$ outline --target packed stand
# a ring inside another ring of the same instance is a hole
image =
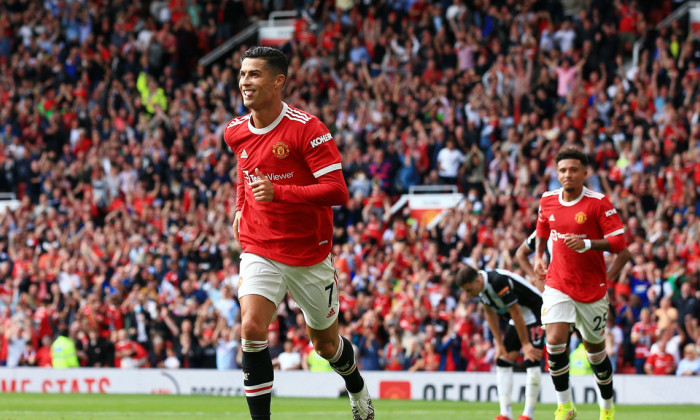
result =
[[[559,1],[494,2],[480,1],[335,2],[307,1],[180,2],[100,3],[18,1],[2,3],[0,25],[0,189],[21,197],[20,209],[0,215],[0,364],[51,366],[49,347],[59,332],[73,340],[81,366],[238,368],[240,332],[237,300],[239,247],[231,228],[235,199],[236,161],[220,138],[224,125],[245,112],[236,82],[243,46],[209,69],[197,66],[196,59],[269,10],[302,6],[318,25],[299,20],[295,39],[281,47],[291,57],[286,102],[319,116],[328,125],[340,150],[351,195],[346,206],[334,209],[336,258],[341,294],[341,334],[354,340],[363,370],[488,371],[494,368],[494,351],[481,308],[454,287],[453,278],[460,264],[521,271],[512,255],[535,227],[538,198],[545,191],[559,187],[552,158],[562,146],[579,145],[591,159],[589,187],[607,194],[623,217],[632,260],[610,286],[609,346],[617,367],[629,373],[698,373],[699,265],[700,106],[697,92],[700,45],[678,25],[657,32],[653,25],[669,13],[669,0],[653,10],[634,1],[591,1],[580,9],[565,9]],[[270,350],[279,369],[329,370],[328,363],[310,348],[303,318],[291,300],[281,305],[270,332]],[[431,230],[412,219],[407,208],[391,215],[390,205],[415,185],[454,185],[467,199]],[[640,62],[634,69],[622,66],[637,38],[645,40]]]

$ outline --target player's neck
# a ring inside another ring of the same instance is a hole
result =
[[[569,192],[565,190],[562,191],[562,200],[566,202],[570,202],[575,200],[579,198],[581,195],[583,191],[583,186],[579,188],[578,188],[573,191]]]
[[[259,110],[252,110],[251,115],[253,126],[259,129],[264,128],[268,126],[274,122],[279,116],[283,109],[283,103],[281,100],[271,103],[270,105]]]

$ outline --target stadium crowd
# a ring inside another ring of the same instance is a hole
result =
[[[677,23],[658,31],[654,25],[671,10],[670,0],[654,7],[634,0],[559,0],[251,1],[6,0],[0,6],[0,191],[16,193],[20,207],[0,213],[0,365],[52,366],[50,344],[60,335],[73,341],[81,366],[196,368],[234,369],[239,364],[240,324],[237,296],[240,247],[230,228],[235,207],[236,159],[220,138],[227,121],[246,112],[236,82],[243,46],[206,69],[195,61],[252,22],[282,8],[302,8],[317,25],[300,18],[294,39],[281,47],[291,60],[285,95],[289,104],[318,115],[330,130],[340,150],[350,195],[347,205],[334,209],[336,262],[341,293],[341,334],[352,338],[363,370],[490,371],[494,366],[492,340],[480,308],[453,284],[455,272],[465,262],[480,268],[502,268],[524,273],[514,260],[515,251],[535,227],[538,198],[544,191],[559,188],[552,160],[559,148],[576,144],[591,158],[589,188],[606,193],[622,215],[632,259],[609,287],[608,348],[618,368],[625,372],[699,374],[700,298],[699,192],[700,178],[700,42]],[[279,369],[331,369],[310,347],[302,314],[290,300],[281,306],[270,330],[270,350]],[[416,222],[406,208],[392,215],[390,205],[415,185],[455,185],[466,199],[431,229]],[[644,42],[638,66],[623,67],[637,38]]]

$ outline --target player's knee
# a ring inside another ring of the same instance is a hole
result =
[[[254,317],[242,319],[241,326],[241,336],[249,340],[267,340],[268,326],[264,323]]]
[[[328,340],[315,340],[314,343],[314,350],[322,357],[326,359],[330,359],[334,357],[334,356],[338,350],[338,345],[339,345],[338,341]]]
[[[603,341],[599,343],[593,343],[585,341],[584,340],[584,345],[586,350],[588,354],[600,354],[602,355],[601,359],[605,356],[606,345],[605,341]]]

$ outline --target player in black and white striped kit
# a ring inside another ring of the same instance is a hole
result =
[[[518,420],[532,420],[537,399],[539,395],[541,379],[540,362],[545,344],[545,338],[541,323],[540,315],[542,300],[540,291],[522,276],[506,270],[481,271],[469,266],[460,269],[455,277],[456,284],[472,298],[478,297],[484,306],[484,310],[489,327],[493,333],[497,359],[497,384],[500,406],[500,415],[494,420],[512,420],[511,396],[513,380],[513,364],[521,349],[524,356],[527,374],[525,408]],[[509,317],[510,321],[504,333],[500,329],[499,316]]]

